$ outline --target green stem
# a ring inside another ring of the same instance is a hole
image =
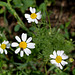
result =
[[[48,59],[45,63],[45,74],[48,75],[47,73],[47,69],[46,64],[48,63]]]
[[[47,2],[45,0],[46,7],[46,11],[48,18],[50,29],[50,34],[51,32],[51,25],[49,15],[47,11]]]
[[[15,50],[10,47],[10,48],[13,52]]]
[[[6,9],[5,7],[4,14],[4,23],[5,29],[10,35],[11,33],[10,29],[9,31],[8,28],[8,23],[5,21],[7,21],[6,16]]]
[[[50,33],[51,31],[51,25],[49,16],[47,10],[46,11],[48,18],[50,29]]]
[[[46,75],[47,75],[47,69],[45,64],[45,69]]]
[[[2,56],[0,59],[0,72],[2,72]]]

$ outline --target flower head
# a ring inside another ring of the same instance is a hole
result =
[[[53,51],[53,56],[51,53],[50,58],[53,58],[53,60],[49,61],[53,64],[54,64],[61,69],[63,69],[62,65],[63,66],[66,66],[64,65],[69,64],[65,61],[63,60],[68,59],[68,56],[64,54],[64,51],[57,51],[57,54],[56,51]]]
[[[0,52],[2,55],[4,51],[6,55],[7,53],[6,47],[7,49],[10,48],[10,44],[9,41],[5,41],[5,39],[2,43],[1,45],[0,43]]]
[[[25,17],[28,20],[28,23],[35,22],[36,24],[38,24],[38,20],[40,20],[42,15],[41,15],[41,11],[38,12],[38,13],[35,13],[36,12],[36,9],[35,8],[30,7],[31,16],[30,14],[25,14]],[[37,20],[37,19],[39,19]]]
[[[19,43],[15,42],[14,42],[10,45],[13,47],[17,47],[16,51],[15,49],[15,54],[18,54],[20,51],[20,56],[23,57],[24,53],[25,52],[28,57],[30,53],[31,55],[31,50],[28,48],[34,49],[35,47],[35,43],[30,43],[32,39],[32,37],[29,37],[27,40],[27,34],[23,33],[22,32],[21,39],[17,36],[15,36],[15,38],[18,42]],[[21,40],[22,38],[22,42]]]

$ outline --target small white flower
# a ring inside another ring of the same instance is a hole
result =
[[[0,43],[0,52],[2,55],[4,51],[6,55],[7,53],[6,47],[7,49],[10,48],[10,44],[9,41],[5,41],[5,39],[2,43],[1,45]]]
[[[53,56],[51,53],[50,58],[53,58],[53,60],[49,61],[53,64],[54,64],[61,69],[63,69],[62,65],[63,66],[66,66],[64,65],[69,64],[65,61],[63,60],[68,59],[68,56],[64,54],[64,51],[57,51],[57,54],[56,51],[53,51]]]
[[[21,39],[17,36],[15,36],[15,39],[20,43],[14,42],[10,45],[13,47],[19,47],[15,50],[15,54],[18,54],[20,51],[20,56],[23,57],[24,53],[25,52],[28,57],[30,53],[31,55],[31,50],[28,48],[34,49],[35,47],[35,43],[30,43],[32,39],[32,37],[29,37],[27,40],[27,34],[23,33],[22,32]],[[21,40],[22,38],[22,42]]]
[[[31,16],[30,14],[25,14],[25,17],[28,20],[28,23],[35,22],[36,24],[38,24],[38,20],[40,20],[42,15],[41,15],[41,11],[38,12],[38,13],[35,13],[36,12],[36,9],[35,8],[30,7]],[[39,19],[37,20],[37,19]]]

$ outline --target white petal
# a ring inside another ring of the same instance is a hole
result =
[[[39,12],[35,14],[39,15],[41,14],[41,11],[40,10]]]
[[[38,24],[38,20],[36,19],[35,18],[35,23]]]
[[[10,43],[9,45],[8,43],[6,48],[10,48]]]
[[[55,59],[57,57],[51,54],[50,57]]]
[[[32,7],[30,7],[30,11],[32,14],[33,10]]]
[[[57,62],[54,60],[50,60],[51,63],[54,64]]]
[[[6,49],[4,50],[5,54],[7,54],[7,50]]]
[[[58,50],[57,53],[58,57],[60,55],[61,51]]]
[[[60,63],[58,63],[54,60],[49,61],[53,64],[55,64],[55,66],[60,67],[62,67]]]
[[[68,56],[64,54],[60,56],[63,58],[61,59],[65,59],[63,60],[68,59]]]
[[[30,18],[30,15],[29,14],[25,14],[25,18]]]
[[[35,21],[35,19],[30,18],[26,19],[29,21],[27,22],[31,22],[30,23]]]
[[[5,44],[6,41],[5,40],[1,43],[4,44]]]
[[[22,50],[20,53],[21,58],[22,56],[23,58],[24,53]]]
[[[10,41],[6,41],[5,44],[8,44],[9,42]]]
[[[23,33],[22,32],[22,37],[21,35],[22,41],[26,41],[27,37],[27,34]]]
[[[54,57],[55,56],[57,56],[56,53],[55,49],[53,52]]]
[[[30,18],[27,19],[29,24],[30,23],[32,22],[32,19]]]
[[[35,7],[34,9],[33,7],[33,13],[37,12],[36,11]]]
[[[2,44],[8,44],[9,42],[10,41],[6,41],[4,40]]]
[[[14,42],[10,45],[13,47],[16,47],[20,45],[16,42]]]
[[[20,49],[21,48],[19,48],[15,50],[15,54],[19,53]]]
[[[32,22],[28,20],[28,23],[30,23]]]
[[[42,15],[38,15],[37,18],[39,20],[40,20]]]
[[[3,49],[0,48],[0,53],[3,54]]]
[[[61,52],[60,50],[60,56],[64,53],[63,49]]]
[[[21,42],[21,39],[17,36],[15,36],[15,39],[19,42]]]
[[[62,60],[61,64],[64,66],[69,63],[67,63],[67,62]]]
[[[1,47],[1,43],[0,45]]]
[[[32,49],[35,48],[35,43],[29,43],[28,42],[27,47]]]
[[[32,38],[33,37],[29,37],[26,42],[27,43],[31,42]]]
[[[30,11],[31,13],[35,13],[36,11],[36,9],[31,7],[30,6]]]
[[[64,68],[62,66],[59,62],[59,68],[62,69]]]
[[[24,52],[25,52],[28,57],[30,53],[31,55],[31,49],[30,51],[27,47],[25,50],[24,48]]]
[[[59,63],[56,62],[55,64],[58,68],[59,67]]]
[[[36,13],[38,21],[39,19],[40,21],[42,14],[41,16],[41,11],[37,13]]]

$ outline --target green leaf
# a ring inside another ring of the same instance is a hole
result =
[[[63,24],[59,26],[61,27],[59,28],[64,29],[64,25]]]
[[[15,32],[19,31],[20,27],[20,25],[16,25],[14,29]]]
[[[13,0],[14,5],[13,6],[13,7],[17,8],[15,7],[20,8],[21,12],[24,13],[25,13],[25,10],[29,7],[33,5],[34,5],[35,1],[33,0]]]
[[[70,22],[66,22],[65,24],[65,28],[67,28],[70,24]]]
[[[4,9],[2,7],[0,10],[0,14],[4,13]]]
[[[29,30],[34,31],[36,28],[33,26],[29,28]]]
[[[22,0],[13,0],[14,5],[15,9],[17,6],[17,8],[21,8],[23,5],[21,1]]]
[[[72,72],[73,74],[74,75],[75,75],[75,67]]]
[[[13,0],[13,3],[16,5],[21,4],[21,0]]]
[[[53,70],[55,67],[55,65],[53,65],[53,66],[49,68],[48,72]]]
[[[63,30],[65,31],[64,37],[65,36],[68,40],[69,38],[69,34],[68,29]]]
[[[22,12],[24,13],[26,9],[34,4],[34,0],[22,0],[23,5],[21,9]]]
[[[46,9],[46,4],[44,3],[42,3],[39,8],[44,12]]]
[[[42,12],[43,12],[42,17],[43,18],[45,19],[46,15],[46,4],[44,3],[42,3],[39,8]]]

